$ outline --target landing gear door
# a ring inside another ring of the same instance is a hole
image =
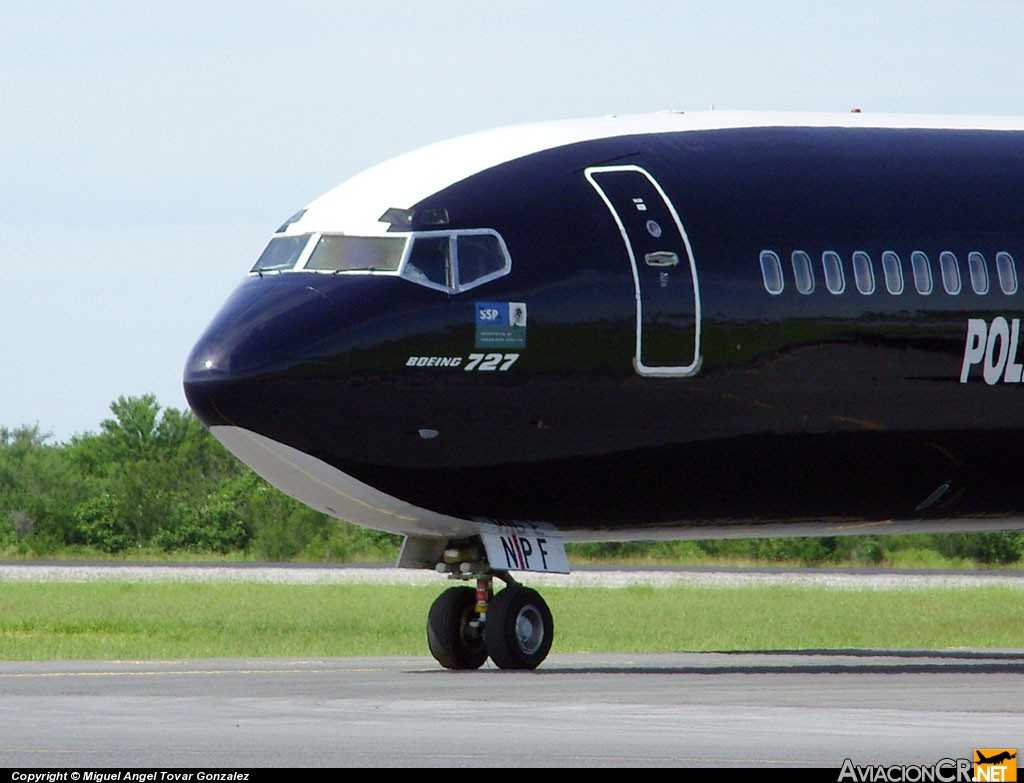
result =
[[[630,260],[635,286],[636,310],[636,342],[634,366],[638,374],[653,376],[686,376],[695,374],[700,368],[700,302],[697,272],[689,242],[679,217],[668,196],[651,174],[637,165],[590,167],[584,173],[608,208],[619,229]]]

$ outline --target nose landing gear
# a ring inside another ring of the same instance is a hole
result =
[[[520,585],[506,572],[463,573],[460,568],[458,576],[462,578],[476,578],[476,589],[466,586],[449,588],[436,599],[428,613],[427,630],[428,644],[432,654],[441,665],[450,669],[477,669],[490,657],[500,669],[534,670],[546,657],[553,642],[553,619],[549,608],[537,591]],[[492,591],[494,575],[506,582],[507,586],[497,594]]]

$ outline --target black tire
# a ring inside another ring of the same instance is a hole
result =
[[[496,594],[490,603],[484,631],[484,639],[487,652],[498,667],[504,669],[535,669],[546,657],[553,642],[553,617],[545,601],[535,590],[517,585],[513,585]]]
[[[476,590],[470,587],[452,587],[443,592],[433,603],[428,613],[427,628],[428,644],[432,655],[444,668],[460,670],[480,668],[486,660],[488,653],[480,634],[468,624],[475,618]]]

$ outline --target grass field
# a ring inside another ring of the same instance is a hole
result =
[[[443,586],[293,585],[250,583],[163,583],[106,581],[85,583],[5,582],[0,586],[0,660],[103,659],[153,659],[205,657],[428,655],[424,628],[428,608]],[[749,587],[552,587],[542,590],[556,618],[554,652],[649,652],[734,650],[1024,648],[1024,592],[1008,587],[895,590],[856,590],[793,586]]]

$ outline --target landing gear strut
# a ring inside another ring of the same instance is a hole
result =
[[[476,588],[462,586],[449,588],[436,599],[428,613],[427,630],[430,652],[443,667],[451,669],[477,669],[490,657],[500,669],[535,669],[547,656],[553,640],[553,619],[549,608],[537,591],[520,585],[506,572],[492,572],[484,563],[463,563],[458,568],[444,567],[455,578],[476,579]],[[493,580],[496,575],[508,585],[498,593],[493,592]]]

